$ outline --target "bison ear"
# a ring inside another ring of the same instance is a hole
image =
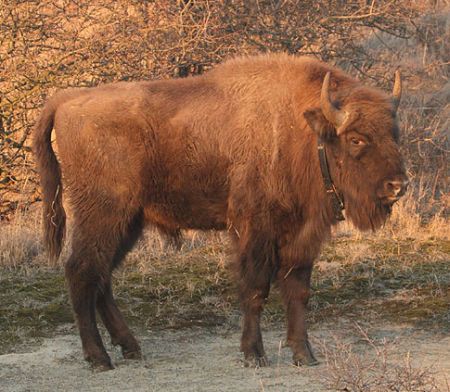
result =
[[[303,113],[303,114],[307,122],[310,127],[321,139],[326,140],[334,137],[337,135],[335,127],[327,120],[323,114],[322,110],[319,108],[308,110]]]

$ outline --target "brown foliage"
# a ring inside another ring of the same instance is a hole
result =
[[[39,199],[36,176],[31,159],[28,136],[44,99],[58,89],[70,86],[91,86],[108,81],[179,77],[199,73],[228,57],[238,54],[272,51],[282,51],[298,54],[308,54],[333,62],[362,77],[377,80],[373,83],[390,85],[394,68],[400,64],[408,81],[409,97],[400,112],[404,112],[404,149],[409,161],[410,175],[416,180],[415,195],[422,198],[421,208],[445,193],[445,142],[443,130],[449,125],[444,123],[448,92],[444,86],[449,52],[443,1],[419,1],[343,2],[290,0],[285,2],[264,1],[196,0],[145,2],[126,0],[79,1],[74,0],[12,1],[2,2],[0,10],[0,217],[5,218],[8,212]],[[434,213],[441,204],[434,204],[422,211]],[[405,47],[413,54],[406,59],[399,52]]]

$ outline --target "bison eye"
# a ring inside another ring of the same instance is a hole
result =
[[[351,144],[355,146],[362,146],[366,144],[363,140],[356,138],[351,138]]]

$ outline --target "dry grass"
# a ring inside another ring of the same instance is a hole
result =
[[[406,226],[400,224],[394,213],[394,219],[379,233],[367,235],[355,232],[349,227],[343,227],[332,242],[325,246],[314,272],[310,319],[312,323],[335,320],[341,317],[362,318],[376,323],[383,321],[404,322],[439,330],[448,328],[450,317],[448,305],[450,301],[450,245],[446,221],[438,217],[425,226],[412,218]],[[115,290],[117,299],[128,320],[138,329],[165,328],[182,328],[196,325],[205,326],[221,324],[237,326],[239,313],[234,278],[229,269],[232,258],[226,234],[186,232],[181,251],[167,248],[161,238],[153,231],[148,231],[127,258],[124,267],[115,272]],[[69,303],[64,285],[62,266],[71,246],[67,243],[63,255],[57,267],[49,267],[40,244],[40,214],[37,210],[26,214],[19,214],[9,223],[0,225],[0,324],[2,345],[4,349],[35,336],[47,336],[72,319]],[[264,312],[264,322],[269,323],[284,321],[284,313],[276,287]]]
[[[387,338],[377,339],[370,337],[368,331],[355,324],[355,333],[360,339],[358,345],[346,342],[342,337],[334,336],[332,341],[324,341],[318,342],[321,353],[325,359],[326,366],[322,372],[323,382],[331,390],[353,392],[429,392],[450,391],[447,380],[440,382],[436,378],[432,368],[425,368],[422,364],[414,365],[409,352],[399,355],[395,340],[388,340]]]
[[[30,265],[45,265],[45,256],[41,245],[40,226],[40,218],[35,214],[29,214],[21,212],[16,214],[12,221],[0,224],[0,267],[13,268],[18,268]]]

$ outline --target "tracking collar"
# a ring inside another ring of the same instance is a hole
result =
[[[342,198],[339,194],[332,180],[329,169],[325,147],[322,141],[323,140],[318,139],[318,152],[321,172],[327,194],[331,197],[332,207],[334,217],[337,221],[341,221],[346,220],[342,212],[345,208],[344,203]]]

